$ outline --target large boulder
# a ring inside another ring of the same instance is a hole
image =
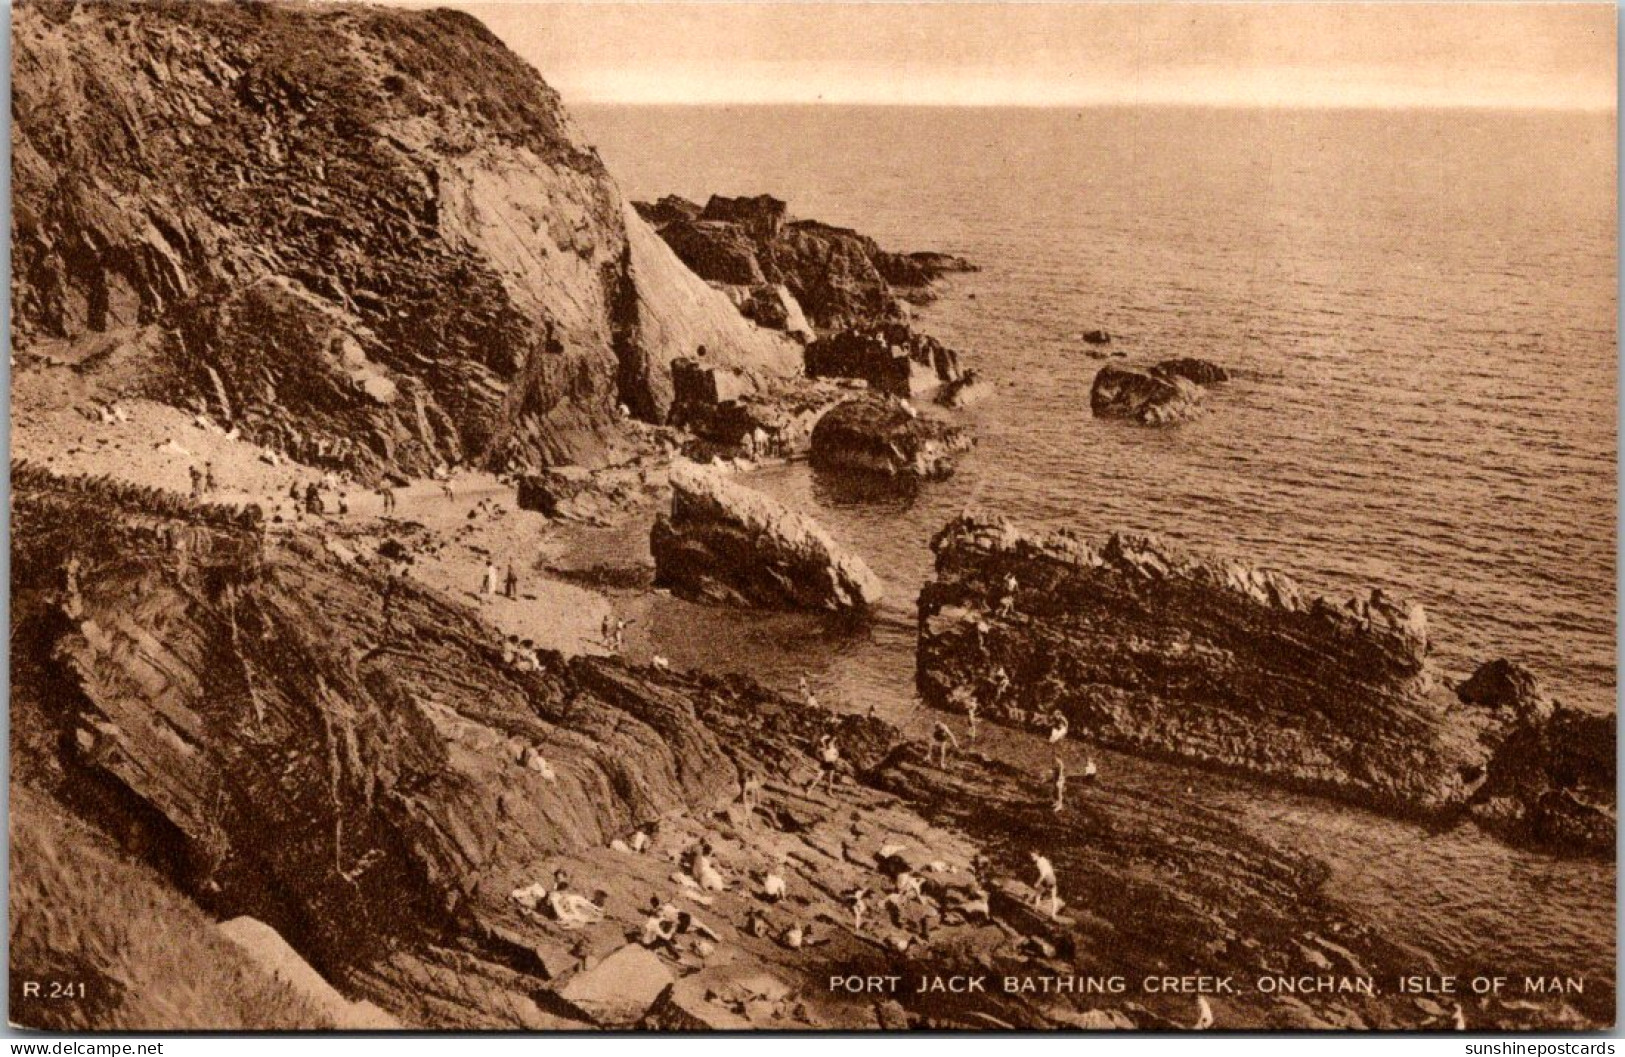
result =
[[[973,446],[975,440],[969,429],[926,418],[902,401],[869,395],[841,403],[826,413],[812,430],[810,462],[819,469],[862,472],[896,478],[931,479],[945,478],[953,473],[958,456]]]
[[[1550,717],[1555,706],[1543,691],[1536,677],[1526,668],[1516,662],[1504,659],[1496,659],[1483,664],[1466,680],[1457,687],[1457,695],[1464,703],[1511,711],[1521,720],[1541,721]]]
[[[933,540],[937,573],[919,595],[918,687],[927,704],[960,709],[969,695],[981,700],[982,714],[1020,725],[1047,726],[1055,709],[1067,714],[1073,731],[1092,742],[1230,768],[1402,814],[1442,817],[1460,809],[1474,792],[1511,716],[1457,702],[1429,665],[1428,625],[1422,608],[1377,592],[1343,603],[1308,594],[1285,576],[1186,551],[1154,538],[1116,534],[1096,544],[1067,533],[1035,534],[998,520],[963,517],[952,522]]]
[[[628,944],[606,957],[591,968],[575,975],[556,993],[570,1008],[594,1024],[603,1027],[629,1027],[638,1023],[672,985],[674,977],[671,971],[659,957],[642,945]]]
[[[1152,370],[1112,364],[1103,367],[1097,372],[1091,388],[1091,410],[1096,417],[1128,419],[1146,425],[1164,425],[1186,421],[1200,414],[1203,391],[1200,385],[1178,375],[1165,376]]]
[[[768,607],[840,610],[862,609],[880,600],[883,585],[861,559],[845,551],[816,522],[730,480],[716,471],[682,461],[671,469],[672,504],[670,514],[656,519],[649,545],[656,564],[656,584],[688,598]]]

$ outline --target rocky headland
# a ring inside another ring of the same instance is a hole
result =
[[[907,322],[906,301],[924,302],[932,298],[934,285],[946,274],[976,270],[965,259],[935,252],[895,253],[882,250],[874,240],[847,228],[791,217],[785,202],[768,195],[735,198],[713,195],[704,206],[670,195],[654,203],[636,203],[637,210],[696,274],[712,283],[738,290],[736,298],[743,305],[765,298],[771,315],[799,315],[817,332],[833,332],[888,321]]]
[[[1097,744],[1239,771],[1401,815],[1450,820],[1482,802],[1474,814],[1505,818],[1526,836],[1597,851],[1597,839],[1568,839],[1575,828],[1613,840],[1613,759],[1579,752],[1573,729],[1605,733],[1600,724],[1529,703],[1539,695],[1531,683],[1478,677],[1458,697],[1429,662],[1428,622],[1422,608],[1380,593],[1342,603],[1311,595],[1279,574],[1187,552],[1161,540],[1118,533],[1096,544],[1066,533],[1027,533],[1001,519],[962,517],[933,539],[937,573],[919,596],[918,688],[935,707],[962,710],[973,700],[985,715],[1047,731],[1064,715],[1073,735]]]

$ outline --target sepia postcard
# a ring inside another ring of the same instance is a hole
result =
[[[10,1024],[42,1032],[597,1031],[1601,1031],[1616,1014],[1617,13],[1611,4],[406,3],[22,0],[11,10]]]

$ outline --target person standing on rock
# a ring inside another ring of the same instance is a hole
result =
[[[979,704],[975,695],[972,693],[967,695],[965,702],[967,725],[968,740],[975,741],[977,737],[978,727],[978,716]]]
[[[387,481],[379,486],[378,493],[382,501],[382,510],[383,514],[393,513],[396,508],[396,494]]]
[[[211,494],[216,491],[216,482],[212,462],[206,461],[204,465],[203,478],[203,488],[205,492]]]
[[[487,562],[481,589],[483,595],[492,596],[496,594],[498,586],[498,572],[494,563]]]
[[[1002,665],[996,668],[992,676],[992,687],[991,702],[996,705],[1002,700],[1011,687],[1011,681],[1005,669]]]
[[[833,794],[836,775],[840,760],[839,748],[834,734],[827,732],[819,737],[817,751],[819,770],[808,783],[805,790],[810,791],[822,781],[826,783],[829,792]]]
[[[192,498],[197,499],[201,497],[203,488],[203,476],[201,471],[194,465],[188,467],[191,486],[191,492]]]
[[[1061,756],[1056,755],[1052,772],[1052,784],[1054,791],[1053,812],[1060,813],[1064,808],[1067,777],[1064,761]]]
[[[1050,915],[1052,919],[1058,916],[1060,903],[1058,892],[1058,883],[1052,863],[1047,857],[1035,850],[1029,853],[1037,871],[1032,904],[1036,907],[1047,896],[1050,903]]]
[[[518,576],[511,560],[507,565],[504,581],[503,592],[508,599],[516,599],[518,590]]]
[[[930,749],[935,751],[939,760],[939,766],[945,770],[948,765],[948,754],[950,746],[956,751],[960,748],[957,740],[945,723],[939,720],[935,722],[931,736],[932,744]],[[932,752],[928,749],[928,760]]]

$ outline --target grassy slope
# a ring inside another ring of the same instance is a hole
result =
[[[11,859],[11,1022],[24,1027],[57,1030],[160,1030],[323,1029],[333,1026],[288,987],[256,966],[196,907],[153,870],[128,858],[99,834],[73,820],[39,794],[14,783],[10,803]],[[36,979],[47,992],[53,983],[86,985],[84,999],[23,997],[23,983]]]

